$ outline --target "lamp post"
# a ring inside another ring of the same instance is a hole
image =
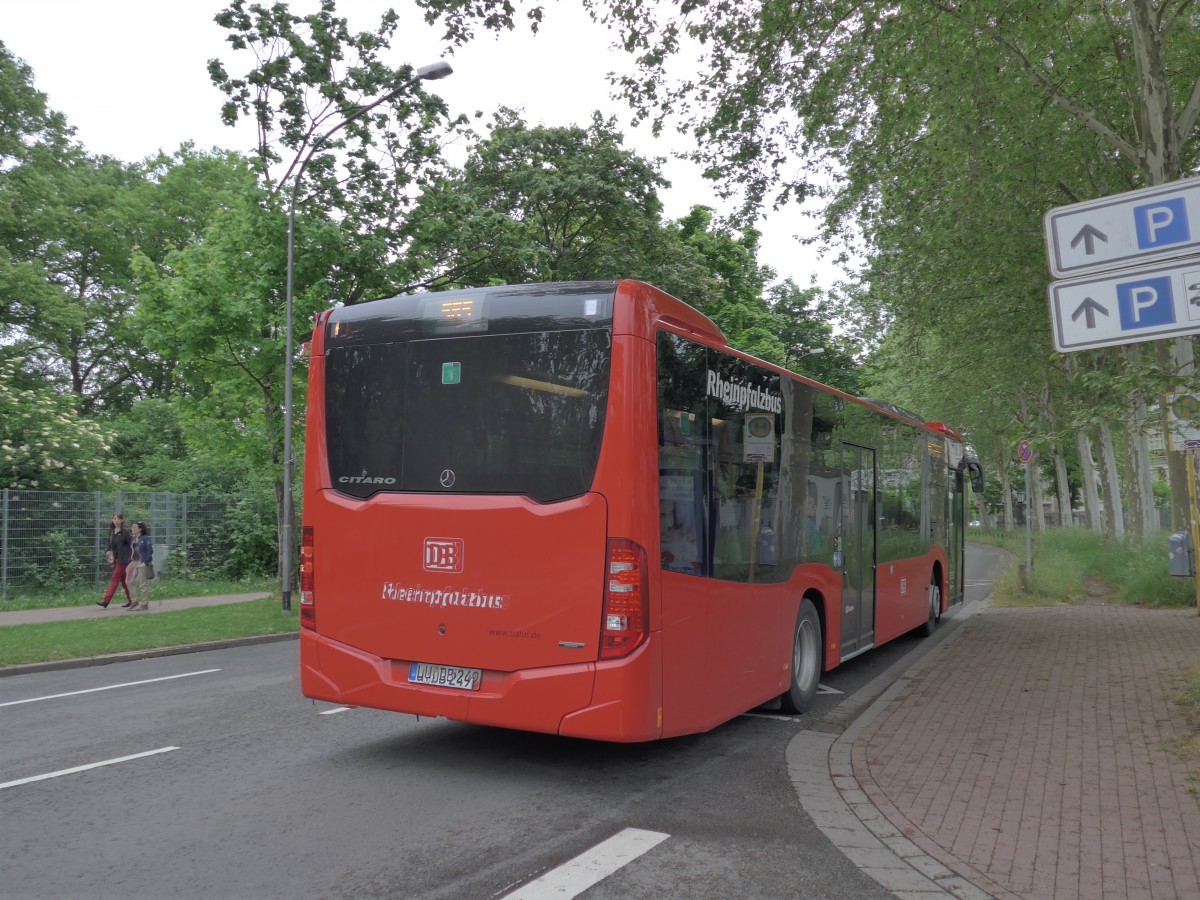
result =
[[[314,155],[327,140],[347,125],[422,81],[442,79],[453,73],[451,67],[445,60],[417,68],[414,77],[401,84],[371,103],[358,109],[331,129],[315,139],[295,174],[289,200],[286,287],[286,347],[284,397],[284,422],[282,523],[280,530],[282,611],[291,611],[292,565],[292,474],[294,467],[292,442],[293,400],[293,306],[295,211],[298,189],[305,169]]]
[[[795,357],[794,362],[798,363],[801,360],[810,356],[823,354],[827,350],[823,347],[819,347],[800,353]],[[795,350],[801,350],[801,347],[796,347]]]

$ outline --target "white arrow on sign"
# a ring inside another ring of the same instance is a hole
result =
[[[1184,334],[1200,333],[1200,256],[1168,266],[1145,267],[1052,283],[1048,291],[1055,348],[1061,353],[1104,346],[1133,343]]]
[[[1200,176],[1057,208],[1045,214],[1044,225],[1050,271],[1056,277],[1069,277],[1194,254],[1200,246]]]

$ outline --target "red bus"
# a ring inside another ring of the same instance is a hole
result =
[[[628,743],[704,731],[777,698],[792,712],[808,709],[823,671],[915,628],[932,629],[946,609],[962,602],[966,475],[981,490],[982,472],[954,431],[880,402],[860,400],[733,349],[713,322],[692,307],[644,283],[630,280],[495,287],[395,297],[334,309],[319,318],[311,343],[300,584],[302,691],[309,698],[474,723]]]

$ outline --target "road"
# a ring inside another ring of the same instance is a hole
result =
[[[313,703],[299,696],[295,643],[270,644],[0,679],[0,896],[18,898],[272,898],[279,897],[500,898],[628,828],[654,832],[657,844],[586,891],[587,898],[754,897],[874,898],[891,896],[838,852],[802,812],[788,778],[784,754],[791,738],[889,672],[899,673],[928,642],[906,637],[828,674],[817,710],[797,720],[763,711],[738,718],[707,734],[642,745],[598,744]],[[994,552],[972,546],[968,560],[974,568],[993,564]],[[982,595],[987,588],[977,576],[968,596]]]

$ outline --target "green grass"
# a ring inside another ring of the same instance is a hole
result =
[[[299,614],[284,615],[277,599],[268,599],[188,609],[148,616],[140,614],[109,614],[100,619],[8,626],[0,629],[0,666],[90,657],[125,652],[191,644],[241,637],[298,631]]]
[[[272,591],[277,590],[278,582],[271,578],[258,578],[235,581],[223,580],[177,579],[157,578],[151,582],[151,596],[155,599],[165,599]],[[108,581],[101,585],[64,588],[56,590],[23,587],[19,588],[10,587],[7,599],[0,602],[0,611],[26,610],[80,606],[101,599],[107,587]],[[125,597],[119,587],[116,596]]]
[[[1188,765],[1189,792],[1200,793],[1200,665],[1193,667],[1184,673],[1184,690],[1176,697],[1177,701],[1187,709],[1190,728],[1189,733],[1178,738],[1179,749]]]
[[[1167,532],[1161,532],[1144,541],[1126,540],[1105,545],[1100,535],[1082,528],[1055,528],[1034,536],[1033,565],[1023,585],[1018,572],[1026,559],[1024,532],[987,532],[971,534],[973,540],[1002,547],[1014,554],[1011,566],[996,582],[993,604],[997,606],[1029,606],[1080,603],[1087,595],[1086,579],[1105,588],[1105,601],[1156,608],[1182,608],[1195,604],[1196,588],[1194,579],[1175,577],[1168,575]]]

